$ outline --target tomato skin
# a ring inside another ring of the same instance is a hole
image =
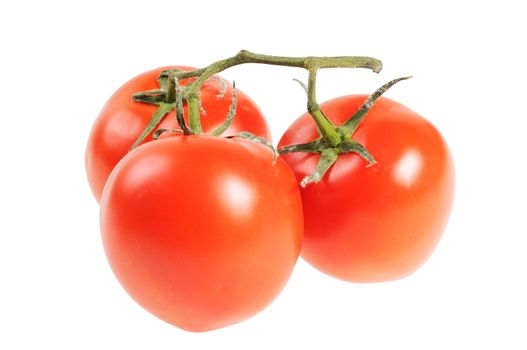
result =
[[[279,158],[273,166],[271,151],[264,146],[246,140],[199,136],[184,136],[164,139],[149,143],[135,149],[122,159],[112,173],[104,190],[101,202],[101,228],[104,248],[113,271],[127,292],[142,306],[160,318],[181,328],[192,331],[207,331],[242,321],[265,308],[279,293],[286,284],[299,255],[303,229],[301,198],[294,175],[285,162]]]
[[[367,162],[355,154],[346,154],[340,157],[320,182],[301,189],[304,210],[305,228],[301,256],[311,264],[323,272],[341,279],[356,282],[375,282],[399,279],[411,274],[423,264],[435,249],[447,223],[454,197],[455,178],[453,161],[446,143],[434,126],[425,119],[401,104],[386,98],[380,98],[366,116],[352,138],[361,143],[374,157],[378,163],[368,168]],[[367,95],[352,95],[333,99],[321,105],[321,109],[336,125],[340,125],[356,111],[366,99]],[[318,137],[316,127],[310,116],[305,114],[293,123],[280,140],[279,147],[311,141]],[[294,171],[298,181],[314,171],[319,155],[311,153],[295,153],[282,156]]]
[[[110,98],[102,109],[91,130],[85,154],[85,164],[89,183],[96,200],[99,201],[104,186],[110,173],[120,159],[124,157],[141,133],[156,110],[156,106],[133,101],[132,97],[135,93],[159,88],[157,77],[162,70],[169,69],[174,67],[162,67],[141,74],[130,80],[120,87]],[[205,83],[200,91],[200,98],[202,106],[206,113],[201,119],[204,132],[211,131],[223,123],[228,113],[231,103],[232,85],[227,82],[227,87],[223,98],[217,98],[218,94],[221,90],[221,84],[217,80],[211,79]],[[236,115],[231,126],[224,135],[229,136],[241,131],[247,131],[271,141],[270,132],[264,117],[257,105],[243,92],[237,89],[237,104]],[[158,128],[179,129],[174,111],[165,117]],[[181,85],[185,85],[194,80],[188,79],[181,81]],[[191,70],[195,68],[179,66],[183,70]],[[151,135],[143,143],[152,141]],[[171,132],[171,137],[179,134]],[[185,104],[185,116],[187,109]]]

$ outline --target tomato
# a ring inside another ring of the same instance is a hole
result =
[[[311,184],[301,189],[305,221],[304,239],[301,254],[304,259],[323,272],[344,280],[360,282],[371,282],[393,280],[407,276],[419,268],[434,250],[446,226],[454,197],[454,165],[445,140],[431,123],[405,106],[386,98],[380,98],[366,116],[352,137],[364,146],[378,163],[368,168],[368,162],[354,153],[342,154],[320,182]],[[335,125],[340,125],[358,110],[368,97],[364,95],[353,95],[333,99],[321,105],[321,109]],[[279,147],[311,141],[318,137],[316,126],[309,115],[305,114],[293,123],[280,140]],[[320,156],[314,153],[293,153],[282,156],[295,173],[298,181],[313,172]]]
[[[126,154],[145,128],[148,122],[156,110],[156,106],[133,101],[132,97],[134,93],[151,90],[159,88],[157,78],[160,72],[171,67],[162,67],[139,75],[127,82],[116,91],[106,103],[93,125],[86,149],[85,162],[88,180],[95,198],[99,201],[104,186],[111,171],[122,157]],[[222,124],[228,113],[231,103],[232,84],[227,83],[223,98],[219,98],[218,94],[222,91],[222,86],[219,80],[212,79],[205,83],[200,91],[200,98],[205,114],[201,119],[204,132],[210,131]],[[270,140],[270,133],[263,115],[257,105],[245,94],[237,89],[237,104],[236,115],[232,124],[224,136],[232,135],[241,131],[248,131],[256,135]],[[179,129],[174,110],[162,120],[158,128]],[[181,85],[185,85],[192,81],[191,79],[181,80]],[[153,140],[150,135],[143,143]],[[177,67],[184,70],[194,69],[187,67]]]
[[[158,317],[181,328],[192,331],[204,331],[219,328],[244,320],[266,307],[281,291],[288,279],[299,255],[303,229],[301,198],[294,175],[285,162],[279,157],[273,165],[272,152],[267,147],[247,140],[192,135],[168,138],[149,143],[135,149],[122,159],[113,171],[104,190],[101,202],[101,228],[104,248],[112,269],[125,290],[142,306]]]

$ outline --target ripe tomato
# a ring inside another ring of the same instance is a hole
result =
[[[126,154],[145,128],[148,122],[156,110],[156,106],[133,101],[131,96],[135,93],[159,88],[157,78],[160,72],[171,67],[162,67],[139,75],[127,82],[116,91],[105,104],[94,124],[88,142],[85,157],[85,164],[89,183],[95,198],[99,201],[104,186],[111,171],[122,157]],[[210,131],[222,124],[228,113],[231,103],[232,84],[227,83],[223,98],[219,98],[218,94],[222,90],[222,86],[218,80],[211,79],[203,85],[200,94],[203,109],[206,113],[201,119],[204,132]],[[270,140],[270,133],[263,115],[257,105],[245,94],[237,89],[237,104],[236,115],[232,124],[225,134],[227,136],[243,131],[248,131],[256,135]],[[158,128],[179,129],[174,110],[162,120]],[[188,79],[181,81],[181,85],[185,85],[194,80]],[[149,135],[143,143],[153,140]],[[187,67],[177,67],[184,70],[194,69]],[[170,135],[179,135],[175,133]]]
[[[401,104],[386,98],[380,98],[366,116],[352,137],[370,151],[378,163],[367,168],[367,161],[352,153],[341,155],[321,181],[301,189],[304,210],[305,228],[301,256],[311,264],[322,271],[341,279],[360,282],[369,282],[399,279],[411,273],[420,267],[434,250],[446,225],[452,205],[454,192],[454,166],[447,145],[441,135],[430,122]],[[362,95],[339,97],[322,104],[321,108],[336,125],[340,125],[358,110],[367,97]],[[311,141],[318,137],[316,127],[309,115],[305,114],[293,123],[280,140],[279,147]],[[312,153],[292,153],[283,155],[284,160],[290,165],[299,181],[314,171],[319,155]]]
[[[221,138],[206,136],[185,136],[168,138],[149,143],[135,149],[120,161],[110,176],[101,200],[101,228],[104,248],[113,271],[125,289],[139,304],[163,320],[189,331],[204,331],[219,328],[244,320],[266,307],[278,294],[287,282],[300,252],[303,226],[301,200],[295,177],[285,162],[279,158],[274,165],[271,151],[266,147],[246,140]]]

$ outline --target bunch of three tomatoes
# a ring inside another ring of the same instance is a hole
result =
[[[299,255],[321,271],[346,281],[375,282],[402,278],[419,268],[433,251],[447,223],[454,193],[454,171],[452,159],[444,139],[429,121],[397,102],[384,98],[378,99],[352,137],[375,156],[376,164],[371,166],[355,153],[342,154],[321,180],[303,187],[298,183],[315,170],[320,154],[307,152],[289,153],[277,158],[267,146],[234,135],[245,130],[270,142],[270,134],[265,118],[256,104],[238,89],[235,118],[223,138],[206,134],[222,124],[231,104],[232,85],[217,79],[207,80],[200,89],[202,135],[189,135],[167,132],[155,141],[151,134],[137,147],[129,152],[155,111],[155,106],[133,101],[134,93],[156,89],[158,85],[156,79],[166,67],[144,73],[125,83],[107,102],[92,128],[86,151],[86,168],[92,192],[100,203],[100,218],[103,243],[111,268],[126,291],[143,307],[161,319],[186,330],[201,331],[216,329],[242,321],[265,309],[285,286]],[[367,99],[367,95],[349,95],[322,103],[320,108],[335,125],[340,125],[358,110]],[[296,120],[280,139],[279,147],[309,142],[319,137],[319,130],[307,112]],[[179,127],[173,110],[158,125],[159,130],[173,130]]]

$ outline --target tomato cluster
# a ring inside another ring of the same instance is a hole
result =
[[[321,159],[320,152],[313,151],[282,154],[279,158],[269,147],[237,136],[240,131],[248,131],[263,140],[270,141],[270,133],[261,111],[248,96],[237,90],[236,116],[222,138],[206,134],[223,123],[231,104],[232,85],[222,82],[220,78],[207,80],[200,90],[202,134],[168,133],[153,143],[152,131],[139,146],[129,151],[146,127],[155,110],[155,106],[131,100],[134,93],[157,89],[159,73],[169,68],[163,67],[137,76],[118,89],[105,105],[92,129],[86,151],[86,169],[92,192],[100,204],[102,241],[111,268],[126,291],[143,307],[163,320],[189,331],[212,330],[242,321],[264,309],[280,292],[287,282],[299,255],[321,271],[344,280],[359,282],[387,281],[404,277],[421,266],[436,246],[447,222],[454,194],[454,167],[447,145],[438,131],[425,119],[404,106],[386,98],[379,98],[353,134],[353,141],[365,147],[375,156],[376,164],[371,166],[355,152],[341,153],[319,182],[303,186],[298,184],[314,171]],[[322,103],[320,108],[334,125],[341,125],[364,105],[367,96],[352,94]],[[307,112],[294,122],[280,140],[279,147],[308,143],[320,137],[320,130]],[[174,130],[180,126],[172,110],[156,128]],[[192,78],[179,82],[184,86],[196,80]],[[194,70],[188,67],[177,67],[181,70]]]

